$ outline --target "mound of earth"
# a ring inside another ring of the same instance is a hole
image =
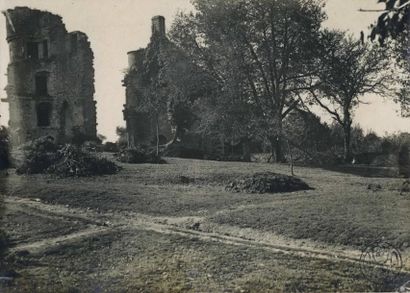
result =
[[[241,178],[236,179],[227,185],[225,189],[232,192],[264,193],[270,193],[289,192],[303,190],[307,190],[312,189],[303,181],[299,178],[271,172],[263,172],[259,173],[256,173],[250,176],[245,176]]]

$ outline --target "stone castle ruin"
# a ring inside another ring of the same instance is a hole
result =
[[[6,18],[7,38],[10,54],[10,60],[7,71],[8,84],[6,88],[7,96],[3,101],[9,103],[9,122],[10,136],[12,145],[18,145],[43,136],[51,136],[58,142],[66,142],[72,140],[74,136],[79,135],[92,139],[96,138],[96,103],[93,98],[94,92],[94,79],[93,54],[86,34],[78,31],[68,33],[61,17],[48,12],[22,7],[17,7],[3,12]]]
[[[158,134],[159,144],[163,144],[170,140],[173,134],[173,130],[166,111],[159,111],[158,116],[154,118],[153,110],[144,108],[144,103],[148,102],[147,92],[151,90],[147,86],[144,75],[147,75],[147,65],[149,58],[159,60],[160,63],[162,58],[166,57],[170,42],[166,37],[165,22],[165,18],[161,16],[156,16],[152,18],[152,34],[150,42],[146,48],[128,52],[128,65],[127,72],[123,81],[123,86],[126,87],[126,101],[123,112],[126,125],[128,140],[128,146],[132,148],[138,145],[150,145],[154,144]]]
[[[128,52],[128,67],[123,82],[126,89],[126,101],[123,112],[125,121],[129,148],[152,146],[158,143],[167,154],[173,156],[183,156],[199,158],[203,158],[206,153],[216,158],[225,156],[225,149],[233,152],[234,146],[236,151],[236,144],[242,153],[242,146],[238,141],[235,145],[230,144],[225,148],[225,141],[217,134],[208,135],[200,132],[199,125],[199,109],[194,107],[194,101],[211,93],[204,80],[211,84],[212,82],[207,74],[192,62],[190,58],[175,44],[166,37],[165,18],[161,16],[154,16],[152,20],[152,33],[150,41],[146,48]]]

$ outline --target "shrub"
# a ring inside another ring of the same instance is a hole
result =
[[[105,152],[112,152],[114,153],[119,152],[119,148],[117,144],[112,142],[107,142],[103,144],[102,150]]]
[[[203,151],[198,149],[190,148],[184,146],[180,144],[173,144],[168,147],[163,153],[164,156],[175,157],[184,158],[199,159],[203,159],[205,155]],[[212,154],[208,156],[212,158]]]
[[[147,149],[141,148],[137,148],[133,149],[124,149],[120,151],[117,155],[117,157],[120,162],[127,163],[137,164],[140,163],[148,163],[161,164],[166,162],[161,158],[161,156],[160,155],[156,155],[156,151],[154,150]]]
[[[76,176],[81,177],[86,176],[115,174],[119,171],[119,167],[115,163],[104,158],[98,157],[90,153],[84,151],[79,148],[75,147],[71,145],[66,145],[57,151],[57,155],[58,159],[52,164],[48,167],[46,171],[51,174],[57,175],[63,177],[71,177]]]
[[[47,168],[57,161],[58,159],[57,153],[58,147],[53,141],[53,137],[41,137],[41,138],[34,140],[23,145],[20,148],[23,153],[23,157],[22,161],[17,168],[16,171],[17,174],[33,174],[46,173]]]
[[[109,174],[114,174],[118,172],[119,168],[115,163],[103,158],[98,157],[84,149],[72,145],[58,146],[49,138],[40,138],[23,147],[25,154],[22,164],[16,170],[17,174],[38,174],[43,173],[52,174],[63,177],[100,175]]]

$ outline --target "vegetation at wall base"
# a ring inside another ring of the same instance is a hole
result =
[[[49,174],[56,175],[60,177],[77,177],[114,174],[121,169],[113,162],[103,157],[99,157],[95,154],[87,151],[83,148],[68,144],[61,146],[55,145],[47,136],[28,143],[21,148],[24,154],[22,163],[16,169],[16,174]]]
[[[116,156],[118,161],[123,162],[121,163],[139,164],[143,163],[160,164],[165,164],[166,162],[165,160],[161,158],[161,156],[157,154],[155,149],[148,149],[140,147],[136,147],[138,148],[129,148],[121,150]]]

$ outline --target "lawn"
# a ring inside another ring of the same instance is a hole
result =
[[[317,168],[297,167],[295,173],[314,189],[289,193],[265,194],[232,193],[224,190],[227,184],[239,176],[265,171],[289,174],[288,165],[273,164],[206,161],[168,158],[166,165],[123,165],[123,170],[117,175],[76,179],[61,179],[43,175],[19,176],[12,174],[0,180],[0,189],[19,207],[18,199],[31,199],[33,210],[40,207],[48,211],[42,219],[38,218],[41,212],[34,213],[29,208],[26,213],[9,212],[5,218],[11,239],[16,247],[25,243],[65,235],[89,228],[96,223],[109,223],[105,232],[96,236],[83,236],[36,250],[23,260],[17,257],[17,267],[22,270],[24,276],[16,285],[29,290],[41,286],[50,291],[63,287],[84,288],[98,284],[108,291],[116,287],[125,288],[129,291],[206,291],[256,292],[261,290],[284,291],[361,291],[392,290],[410,277],[405,273],[392,276],[381,270],[369,277],[365,276],[357,263],[348,262],[269,250],[265,242],[303,248],[320,248],[330,254],[336,251],[360,251],[363,244],[375,239],[385,239],[401,249],[406,269],[410,269],[408,260],[410,237],[410,194],[400,194],[399,188],[403,179],[365,177]],[[252,241],[252,245],[244,247],[240,241],[225,238],[231,236]],[[381,190],[373,191],[367,188],[369,184],[381,184]],[[223,238],[221,243],[210,238],[214,234]],[[47,278],[50,269],[59,277]],[[84,276],[97,282],[86,284]],[[31,235],[28,223],[33,223]],[[60,212],[56,219],[51,215]],[[174,229],[184,229],[180,234]],[[22,280],[29,280],[24,286]]]

